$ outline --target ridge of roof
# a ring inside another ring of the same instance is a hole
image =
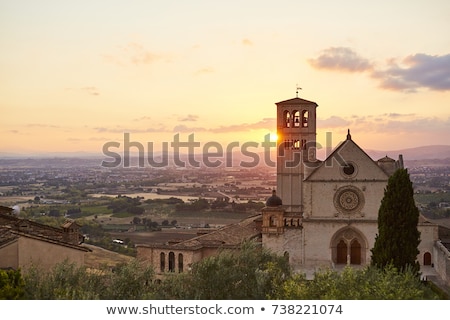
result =
[[[276,105],[291,104],[313,104],[317,106],[319,105],[315,102],[304,99],[297,97],[295,98],[294,98],[282,101],[275,103]]]
[[[197,250],[203,247],[216,247],[231,248],[240,245],[243,239],[252,239],[258,236],[260,233],[254,226],[256,219],[262,215],[259,213],[245,218],[236,223],[226,225],[216,230],[179,242],[172,244],[165,243],[153,244],[138,244],[139,247],[151,247],[155,248],[162,247],[168,247],[180,249],[184,249],[188,248],[192,250]]]
[[[351,143],[355,146],[382,171],[386,174],[377,164],[376,161],[371,158],[357,143],[352,140],[350,134],[347,134],[347,139],[340,142],[337,146],[325,160],[323,160],[321,164],[312,170],[312,171],[305,180],[307,180],[311,177],[326,164],[329,159],[333,159],[334,155],[345,146],[349,143]]]

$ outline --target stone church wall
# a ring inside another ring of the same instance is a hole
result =
[[[318,219],[314,220],[304,221],[305,252],[306,259],[305,266],[323,266],[332,267],[336,262],[336,258],[332,248],[343,238],[349,243],[356,237],[361,245],[361,265],[367,265],[370,261],[370,249],[373,247],[377,230],[377,225],[376,221],[369,221],[359,222],[347,220],[328,220]],[[348,237],[345,232],[346,230],[350,230]]]
[[[262,239],[265,248],[276,254],[285,256],[287,252],[290,264],[294,270],[300,269],[303,264],[304,259],[303,244],[303,229],[292,229],[286,228],[284,233],[278,235],[270,234],[263,234]]]

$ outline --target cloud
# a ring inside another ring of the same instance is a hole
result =
[[[199,116],[197,115],[188,114],[188,115],[179,118],[178,121],[187,122],[185,121],[190,121],[194,122],[198,120]]]
[[[344,119],[337,116],[333,116],[325,120],[318,120],[320,127],[331,128],[341,131],[347,130],[348,127],[352,130],[368,133],[396,135],[403,134],[414,136],[420,133],[424,134],[428,133],[447,134],[450,123],[450,118],[426,117],[420,116],[413,114],[385,113],[384,114],[363,116],[352,116],[347,119]],[[319,122],[329,122],[329,126],[321,124]]]
[[[350,48],[342,47],[332,47],[322,51],[320,55],[316,58],[308,59],[310,65],[317,69],[347,72],[368,72],[370,76],[378,81],[381,88],[398,91],[414,92],[421,88],[427,88],[432,90],[443,91],[450,90],[450,54],[439,56],[420,53],[406,57],[398,62],[394,59],[388,59],[385,67],[375,69],[375,64],[367,59],[363,58]]]
[[[385,70],[377,71],[373,73],[373,77],[379,79],[381,88],[393,90],[404,90],[413,92],[422,87],[434,90],[443,91],[450,90],[450,54],[442,56],[434,56],[423,54],[416,54],[407,57],[402,60],[402,66],[394,62]]]
[[[250,40],[246,38],[244,39],[243,39],[241,43],[246,46],[252,46],[253,44],[254,43]]]
[[[326,119],[318,119],[317,122],[318,127],[325,128],[333,128],[338,127],[347,126],[352,122],[347,120],[346,120],[338,116],[332,116]]]
[[[25,126],[29,127],[33,127],[36,128],[34,127],[43,128],[60,128],[60,126],[54,125],[45,124],[37,123],[30,123]]]
[[[98,133],[146,133],[165,132],[169,132],[169,130],[165,127],[161,125],[158,125],[153,127],[142,129],[134,128],[130,128],[117,126],[112,128],[106,127],[98,127],[92,128]]]
[[[174,127],[173,132],[200,132],[223,133],[248,132],[254,130],[260,130],[265,129],[270,131],[276,128],[276,118],[265,118],[260,121],[253,123],[245,123],[237,124],[226,126],[222,126],[214,128],[196,127],[192,127],[184,125],[178,125]]]
[[[210,131],[214,133],[218,133],[239,132],[243,132],[247,131],[263,129],[272,130],[276,127],[276,119],[274,118],[265,118],[260,121],[253,123],[245,123],[227,126],[219,126],[221,127],[211,129]]]
[[[94,86],[85,86],[87,87],[75,88],[66,88],[66,90],[71,91],[75,91],[87,93],[88,95],[97,96],[100,94],[98,88]]]
[[[359,72],[366,71],[372,69],[372,65],[369,60],[359,56],[356,52],[349,48],[343,47],[332,47],[322,51],[322,53],[316,58],[309,60],[309,63],[314,67],[318,69],[325,69],[342,71],[351,72]]]
[[[120,52],[119,54],[103,54],[102,56],[105,61],[121,66],[127,65],[131,64],[136,66],[143,65],[149,65],[159,61],[165,61],[167,62],[171,60],[170,56],[166,54],[157,53],[149,50],[139,43],[135,42],[131,42],[123,46],[119,46]]]
[[[135,122],[142,121],[147,121],[152,119],[152,118],[148,116],[144,116],[142,117],[133,119],[132,121],[137,121]]]
[[[211,67],[205,67],[200,69],[199,69],[194,73],[197,75],[201,75],[213,73],[215,72],[215,69]]]
[[[109,139],[105,137],[91,137],[87,140],[92,141],[108,141]]]
[[[173,132],[191,132],[189,133],[196,132],[204,132],[209,130],[203,127],[191,127],[184,125],[178,125],[173,128]]]
[[[413,119],[407,120],[389,120],[385,122],[380,124],[380,131],[382,132],[403,133],[407,133],[416,134],[419,132],[438,132],[447,133],[450,126],[450,118],[444,119],[436,117],[418,117]]]
[[[128,45],[124,47],[125,52],[128,54],[129,58],[133,64],[138,65],[145,65],[150,64],[154,62],[163,58],[161,55],[157,54],[146,49],[140,44],[136,43],[129,43]]]
[[[93,86],[89,86],[81,88],[82,91],[84,91],[90,95],[97,96],[99,95],[99,92],[97,88]]]
[[[382,115],[385,116],[389,118],[402,118],[415,116],[416,115],[412,113],[410,114],[406,114],[392,113],[389,113]]]

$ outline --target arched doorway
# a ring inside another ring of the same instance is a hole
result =
[[[430,265],[432,264],[431,253],[427,252],[426,251],[423,257],[423,265]]]
[[[335,233],[331,240],[330,246],[331,248],[331,259],[334,264],[341,265],[345,264],[360,265],[366,265],[366,257],[368,249],[367,246],[367,241],[362,233],[358,230],[353,227],[345,227]]]

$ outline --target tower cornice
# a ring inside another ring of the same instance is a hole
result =
[[[274,103],[278,106],[279,105],[293,105],[308,104],[312,104],[316,106],[318,106],[319,105],[315,102],[311,101],[296,97],[297,98],[294,98],[278,102],[279,103]]]

